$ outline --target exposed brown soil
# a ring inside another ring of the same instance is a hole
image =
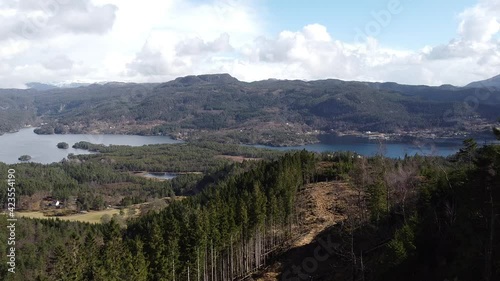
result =
[[[288,249],[287,254],[270,266],[257,276],[254,280],[263,281],[270,281],[277,280],[285,264],[294,264],[303,259],[299,249],[314,242],[314,239],[322,232],[347,218],[347,208],[356,205],[358,198],[358,192],[344,182],[336,182],[323,182],[306,185],[304,189],[298,193],[297,203],[298,219],[300,223],[296,228],[294,232],[299,233]]]
[[[327,228],[346,218],[345,214],[342,211],[349,202],[353,200],[357,195],[354,190],[345,183],[341,182],[324,182],[307,185],[304,190],[299,193],[298,203],[300,223],[299,229],[304,235],[293,243],[292,247],[300,247],[311,243],[318,234]]]

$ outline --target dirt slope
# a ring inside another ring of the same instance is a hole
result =
[[[330,227],[346,219],[346,207],[355,205],[358,198],[358,193],[354,190],[345,182],[322,182],[307,185],[298,195],[297,201],[298,221],[301,223],[295,228],[295,233],[299,233],[296,238],[291,244],[290,248],[284,256],[276,262],[270,266],[262,273],[256,276],[254,280],[263,281],[269,281],[278,280],[279,275],[283,269],[283,264],[293,264],[300,263],[303,258],[301,248],[312,243],[316,236]]]

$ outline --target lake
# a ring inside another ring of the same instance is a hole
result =
[[[109,135],[103,134],[99,135],[77,134],[55,135],[38,135],[33,132],[34,128],[24,128],[15,133],[8,133],[0,136],[0,161],[8,164],[19,163],[18,158],[22,155],[29,155],[33,158],[29,161],[46,164],[60,161],[70,153],[79,154],[88,154],[92,152],[85,150],[71,148],[76,142],[85,141],[96,144],[112,145],[120,145],[139,146],[153,144],[170,144],[183,142],[178,141],[166,136],[147,136],[125,135]],[[60,149],[56,147],[59,142],[65,142],[69,144],[70,148],[66,149]]]
[[[164,136],[109,135],[68,134],[64,135],[38,135],[33,132],[34,128],[25,128],[15,133],[11,133],[0,136],[0,161],[8,164],[19,163],[18,157],[26,154],[32,157],[31,162],[46,163],[59,162],[70,153],[77,154],[90,154],[90,151],[70,148],[75,142],[86,141],[91,143],[109,145],[120,145],[139,146],[151,144],[170,144],[183,142]],[[416,154],[423,155],[448,156],[457,152],[462,146],[462,140],[431,140],[416,142],[397,142],[370,140],[364,138],[345,136],[341,137],[333,136],[322,136],[322,143],[291,147],[273,147],[258,145],[254,147],[267,148],[278,150],[307,150],[316,152],[337,151],[353,151],[366,156],[372,156],[378,153],[394,158],[402,157],[406,154],[412,156]],[[60,142],[69,143],[70,149],[59,149],[55,146]],[[479,144],[489,141],[479,138],[475,138]]]
[[[254,147],[284,151],[295,150],[305,150],[317,152],[353,151],[365,156],[373,156],[378,154],[382,154],[387,157],[394,158],[402,158],[406,155],[411,156],[418,154],[424,156],[448,156],[456,153],[462,146],[462,139],[442,139],[401,142],[383,140],[381,141],[358,137],[350,136],[338,136],[328,135],[321,138],[322,143],[290,147],[274,147],[262,145],[255,145]],[[485,141],[490,142],[482,139],[477,139],[479,145]]]
[[[177,174],[169,173],[163,173],[151,172],[153,173],[148,173],[144,175],[145,177],[149,178],[153,178],[161,180],[170,180],[175,178],[176,176],[177,178]]]

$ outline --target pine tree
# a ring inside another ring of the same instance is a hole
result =
[[[99,251],[99,247],[97,244],[96,234],[93,231],[89,231],[86,236],[83,243],[82,256],[83,270],[82,275],[84,280],[95,280],[95,273],[99,266],[99,262],[101,261]]]
[[[146,281],[148,276],[148,264],[144,255],[143,250],[143,242],[137,238],[129,241],[128,244],[123,253],[124,259],[123,265],[124,267],[122,271],[121,280],[129,280]]]
[[[148,274],[148,280],[171,280],[170,277],[172,276],[170,264],[172,264],[173,260],[168,260],[169,254],[169,249],[166,248],[165,242],[163,238],[163,234],[159,225],[155,219],[152,223],[146,245],[146,255],[150,266]]]
[[[62,281],[65,280],[69,280],[67,274],[69,265],[68,267],[69,256],[67,251],[65,247],[61,245],[58,245],[53,248],[53,252],[51,260],[50,259],[51,268],[49,268],[49,274],[52,280]]]
[[[101,251],[102,265],[100,269],[100,272],[105,279],[109,281],[118,281],[122,279],[120,278],[123,266],[123,256],[124,248],[120,226],[112,220],[109,224],[105,226],[104,233],[104,245]]]

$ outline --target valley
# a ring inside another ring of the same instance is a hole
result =
[[[392,83],[378,83],[348,82],[334,79],[313,81],[287,80],[267,80],[248,83],[240,81],[226,74],[181,77],[169,82],[152,84],[118,83],[97,84],[68,89],[28,90],[1,90],[0,99],[11,105],[0,110],[0,114],[8,114],[14,118],[5,124],[10,124],[0,131],[7,132],[26,125],[41,126],[36,132],[40,134],[121,134],[168,135],[175,139],[190,141],[212,141],[228,143],[261,144],[277,146],[290,146],[317,143],[320,136],[326,134],[366,136],[366,132],[377,132],[390,139],[397,140],[408,138],[447,138],[488,132],[498,117],[496,113],[500,110],[500,90],[494,88],[409,86]]]

